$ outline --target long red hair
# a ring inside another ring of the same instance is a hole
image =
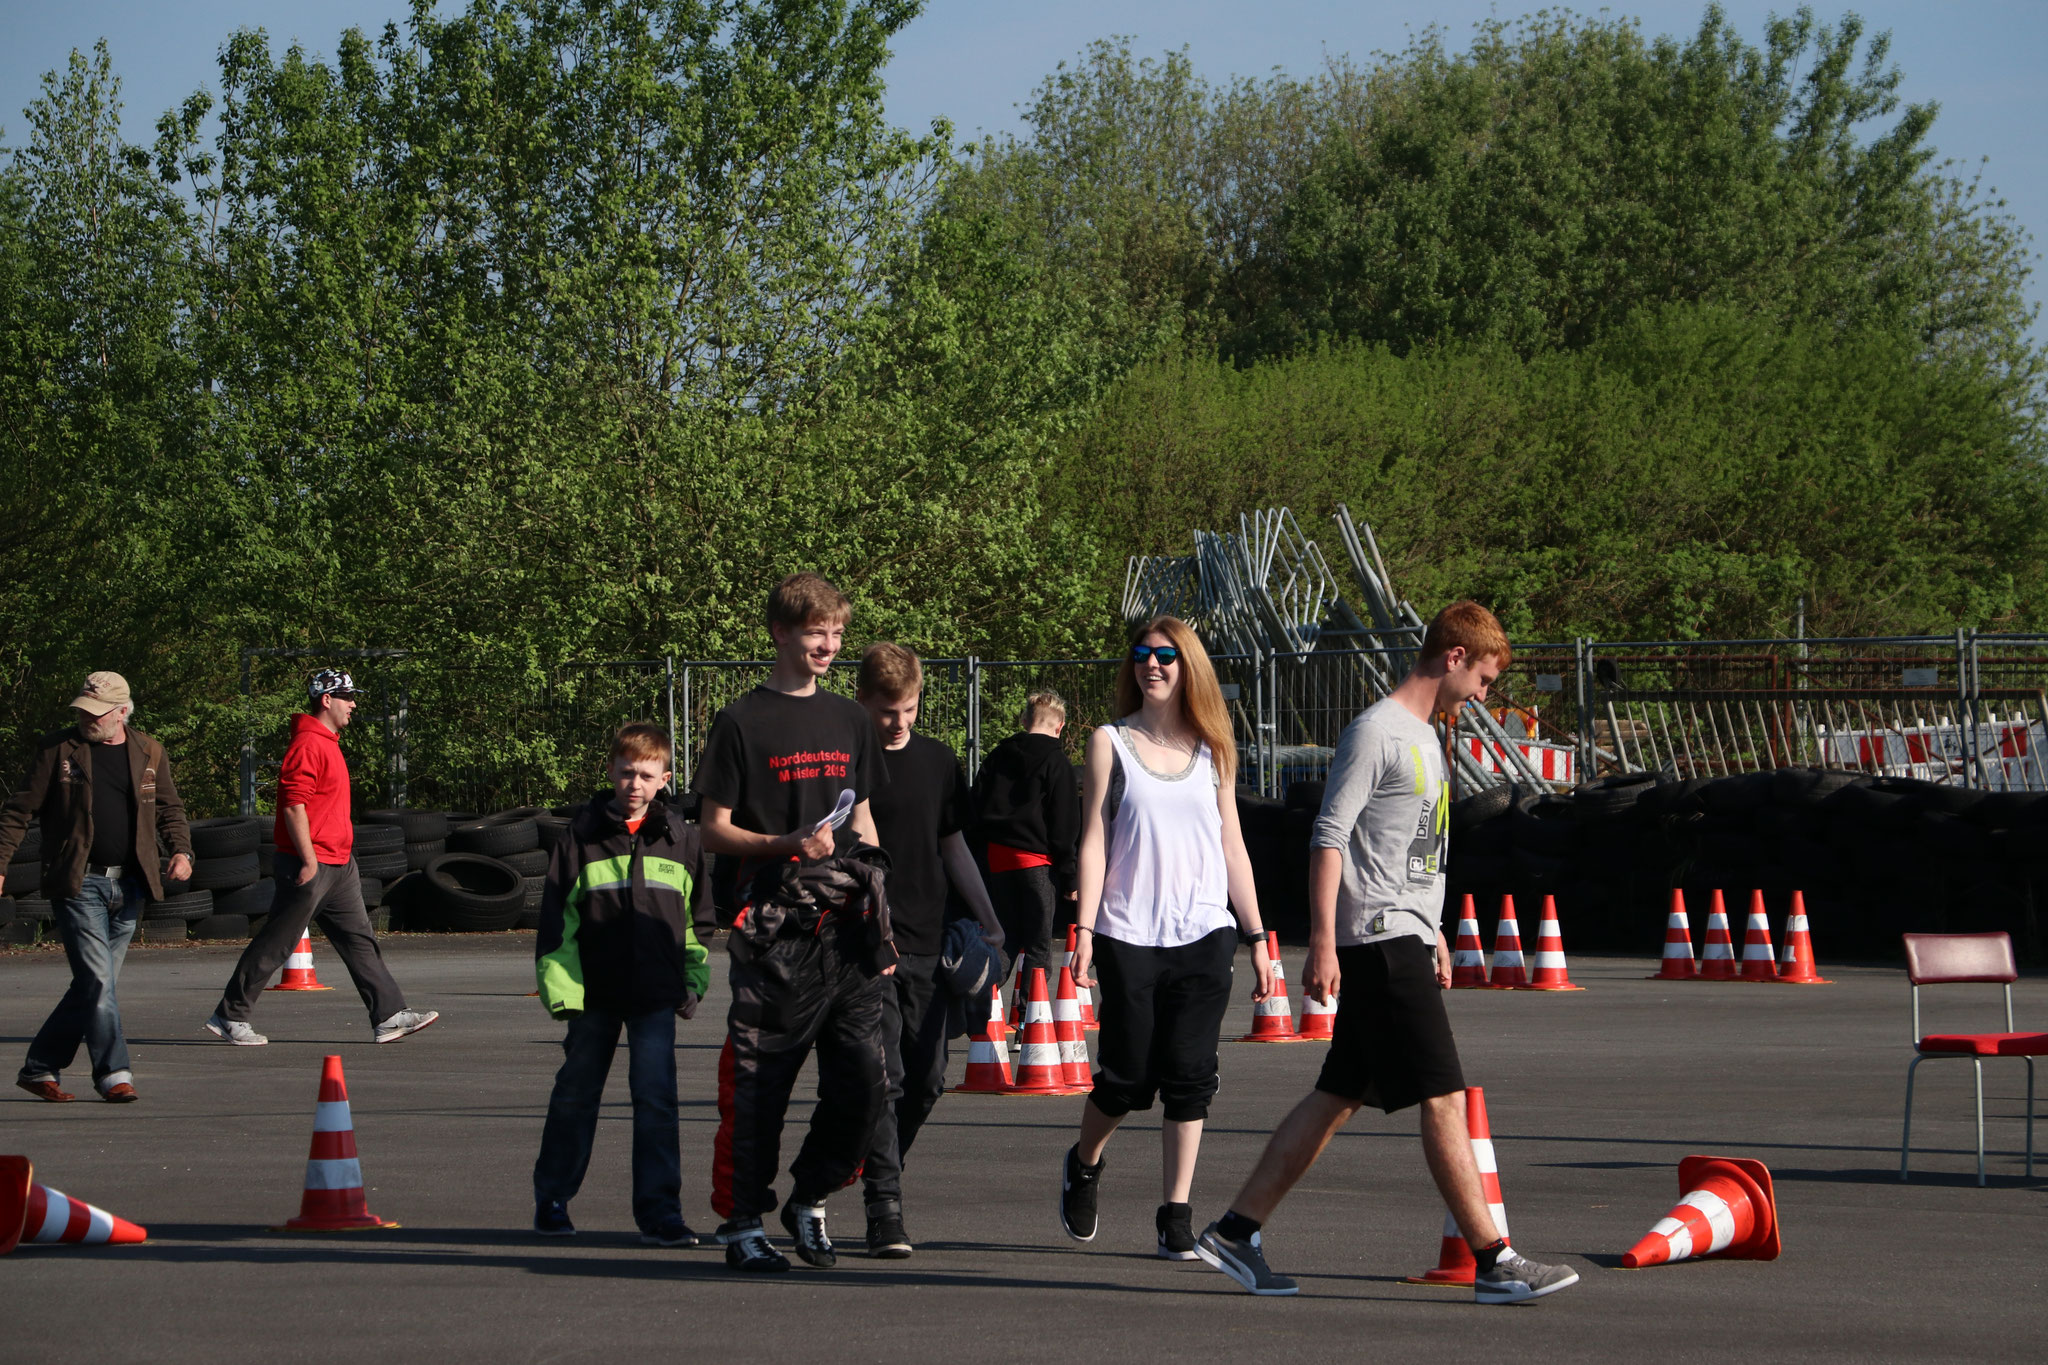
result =
[[[1130,645],[1137,646],[1148,634],[1162,634],[1179,651],[1180,685],[1177,698],[1181,721],[1208,745],[1222,785],[1233,785],[1238,762],[1233,727],[1212,662],[1195,631],[1179,618],[1161,615],[1143,624],[1130,635]],[[1127,650],[1116,677],[1116,704],[1120,717],[1140,711],[1144,697],[1136,679],[1136,664]]]

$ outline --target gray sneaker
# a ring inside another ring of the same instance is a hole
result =
[[[374,1026],[374,1042],[379,1044],[393,1042],[427,1027],[439,1018],[438,1012],[430,1010],[422,1011],[408,1009],[400,1011]]]
[[[262,1046],[269,1041],[266,1036],[256,1033],[248,1022],[227,1020],[216,1012],[205,1021],[203,1027],[218,1038],[239,1046]]]
[[[1232,1278],[1254,1295],[1267,1296],[1295,1295],[1299,1288],[1294,1280],[1271,1271],[1263,1255],[1260,1233],[1254,1232],[1248,1240],[1240,1241],[1227,1238],[1220,1234],[1217,1223],[1212,1222],[1194,1242],[1195,1255]]]
[[[1481,1304],[1510,1304],[1542,1297],[1578,1283],[1579,1275],[1568,1267],[1535,1263],[1509,1248],[1502,1253],[1491,1270],[1477,1273],[1475,1277],[1475,1301]]]

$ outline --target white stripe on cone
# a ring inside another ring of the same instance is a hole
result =
[[[352,1121],[348,1101],[317,1101],[313,1127],[314,1132],[329,1132],[352,1131]]]
[[[1008,1065],[1009,1059],[1006,1044],[1000,1039],[976,1038],[970,1042],[969,1065]]]
[[[1707,1222],[1712,1232],[1711,1244],[1705,1248],[1695,1247],[1690,1230],[1686,1223],[1668,1215],[1657,1223],[1651,1231],[1664,1236],[1670,1245],[1668,1261],[1676,1261],[1695,1256],[1707,1256],[1724,1249],[1731,1244],[1735,1229],[1733,1213],[1721,1197],[1709,1191],[1697,1190],[1688,1194],[1681,1202],[1681,1207],[1689,1206],[1698,1211]]]
[[[362,1187],[363,1180],[358,1157],[341,1159],[308,1159],[304,1188],[320,1190],[348,1190]]]

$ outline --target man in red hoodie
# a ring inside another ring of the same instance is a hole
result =
[[[368,1007],[376,1043],[392,1042],[433,1024],[439,1013],[407,1009],[402,992],[384,964],[361,894],[359,871],[354,860],[349,775],[337,735],[348,724],[357,702],[352,677],[338,670],[323,670],[309,679],[306,712],[294,718],[292,737],[279,773],[274,834],[275,899],[270,917],[242,955],[206,1030],[226,1041],[247,1047],[268,1043],[247,1023],[257,997],[290,956],[311,921],[316,918]]]

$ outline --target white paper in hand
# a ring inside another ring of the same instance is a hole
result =
[[[813,831],[814,836],[824,833],[828,829],[838,829],[846,823],[856,802],[856,796],[853,789],[848,788],[841,791],[832,812],[817,824]]]

